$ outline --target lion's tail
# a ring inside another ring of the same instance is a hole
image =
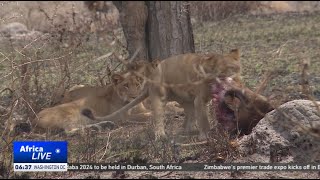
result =
[[[91,120],[95,120],[95,118],[91,109],[87,108],[85,108],[81,110],[81,115],[82,115],[90,119]]]
[[[89,119],[93,121],[88,124],[90,125],[86,125],[86,128],[89,128],[94,127],[100,129],[102,128],[115,129],[116,127],[115,123],[110,121],[106,121],[103,123],[99,124],[93,113],[91,109],[87,108],[83,108],[85,109],[82,109],[80,113],[81,113],[82,116],[84,116]]]

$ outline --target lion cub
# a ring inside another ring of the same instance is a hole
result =
[[[140,87],[137,83],[138,83],[134,77],[126,74],[125,75],[113,74],[112,79],[113,83],[104,87],[95,88],[92,94],[88,94],[83,98],[56,106],[42,110],[33,121],[33,125],[40,128],[45,129],[62,129],[68,132],[82,127],[88,124],[92,124],[95,116],[104,116],[112,113],[128,103],[130,99],[132,99],[138,95]],[[125,117],[126,113],[122,116]],[[112,125],[113,123],[109,124]]]

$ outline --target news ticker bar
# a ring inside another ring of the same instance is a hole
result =
[[[120,170],[127,171],[320,171],[320,164],[313,163],[307,164],[296,164],[292,163],[288,164],[280,163],[275,164],[267,163],[242,163],[222,164],[200,163],[186,163],[182,164],[166,163],[135,164],[117,164],[77,163],[14,163],[14,171],[65,171],[116,171]]]
[[[113,171],[117,170],[132,171],[311,171],[315,170],[316,171],[320,170],[320,164],[292,164],[294,163],[288,164],[281,164],[259,163],[241,163],[223,164],[201,163],[185,163],[181,164],[163,163],[138,164],[88,164],[80,163],[82,164],[72,163],[68,163],[68,171]]]

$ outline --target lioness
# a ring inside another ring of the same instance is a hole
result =
[[[201,54],[191,53],[174,56],[161,61],[151,73],[150,78],[146,83],[140,96],[119,110],[108,116],[95,118],[104,121],[110,120],[113,121],[117,118],[117,116],[131,108],[149,96],[150,96],[155,117],[153,123],[155,135],[155,139],[164,138],[166,137],[164,126],[163,108],[167,101],[177,101],[184,109],[186,116],[184,129],[188,132],[192,132],[195,124],[194,120],[197,119],[198,126],[200,127],[200,138],[202,139],[207,136],[207,133],[210,128],[206,110],[206,104],[211,99],[210,84],[216,82],[216,78],[223,78],[239,74],[241,69],[240,60],[240,53],[237,48],[229,53],[223,55],[214,53],[208,54]]]
[[[77,100],[82,98],[87,97],[91,94],[95,94],[100,91],[103,91],[104,87],[100,86],[77,85],[75,85],[68,90],[67,89],[66,91],[64,87],[59,88],[57,92],[53,95],[52,105],[53,103],[53,105],[66,103]],[[149,62],[145,61],[134,61],[129,63],[125,64],[127,68],[126,69],[123,73],[123,74],[130,73],[133,75],[135,75],[131,73],[137,73],[141,76],[134,76],[131,78],[135,77],[136,84],[140,86],[139,87],[143,86],[142,84],[143,80],[143,76],[148,76],[153,69],[157,66],[158,62],[158,61]],[[148,111],[143,104],[144,103],[140,103],[132,109],[130,109],[131,112],[135,114],[144,113],[148,112]],[[132,94],[136,94],[137,87],[133,88],[132,89],[134,93]],[[142,82],[139,85],[138,82]],[[127,97],[125,94],[124,98]]]
[[[80,128],[84,125],[93,123],[94,116],[104,116],[109,114],[117,110],[125,105],[132,99],[138,95],[140,88],[136,78],[129,73],[123,74],[125,75],[115,74],[112,77],[112,84],[102,87],[98,88],[94,88],[94,93],[91,93],[84,97],[74,101],[56,106],[55,107],[47,108],[38,113],[37,117],[34,119],[33,124],[38,127],[46,129],[63,129],[66,131],[71,131],[74,129]],[[124,113],[122,117],[124,118],[126,114]],[[112,126],[113,122],[108,124]],[[78,112],[82,111],[82,113]]]
[[[127,68],[124,74],[129,73],[133,73],[129,75],[132,75],[131,79],[137,83],[135,83],[138,87],[129,87],[132,88],[124,92],[128,93],[129,94],[124,94],[123,98],[129,97],[130,98],[125,101],[129,101],[133,98],[131,97],[135,98],[137,94],[137,90],[141,85],[142,87],[143,76],[148,76],[157,65],[158,61],[151,62],[141,61],[134,61],[127,64],[126,65]],[[62,98],[61,102],[63,103],[67,103],[76,100],[89,96],[91,94],[96,94],[100,91],[104,91],[104,87],[98,86],[75,85],[63,94],[59,96],[58,94],[58,98]],[[132,109],[129,110],[129,114],[145,114],[149,113],[149,110],[147,110],[142,102],[136,106]],[[138,74],[141,76],[134,75],[133,72]],[[60,101],[56,99],[56,102]],[[111,104],[114,102],[108,102]]]
[[[64,103],[66,103],[71,102],[82,98],[89,97],[87,98],[96,97],[94,96],[90,96],[93,94],[98,94],[102,91],[103,92],[105,87],[101,86],[88,86],[80,85],[82,86],[76,85],[66,92],[64,93],[63,98],[61,102]],[[128,94],[124,94],[124,96],[121,96],[122,97],[124,101],[128,102],[132,99],[135,98],[138,93],[136,90],[139,88],[135,87],[131,89],[127,89]],[[130,114],[134,113],[133,114],[147,113],[148,111],[143,104],[144,103],[140,103],[132,109],[130,109],[128,113]],[[108,103],[110,104],[114,103],[112,102],[114,101],[110,102]],[[117,97],[121,98],[120,97],[120,96],[116,96]],[[99,102],[100,101],[96,102],[99,103]]]

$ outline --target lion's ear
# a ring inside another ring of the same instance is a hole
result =
[[[240,50],[238,49],[232,49],[229,54],[229,56],[230,56],[235,59],[238,60],[240,59]]]
[[[111,80],[114,85],[116,85],[120,83],[124,80],[124,77],[122,75],[118,74],[114,74],[111,76]]]

